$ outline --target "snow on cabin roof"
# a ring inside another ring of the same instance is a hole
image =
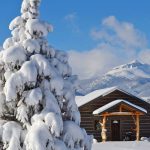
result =
[[[116,105],[120,103],[124,103],[133,107],[134,108],[135,108],[141,111],[142,112],[147,113],[147,110],[141,107],[129,102],[125,100],[116,100],[114,101],[113,101],[103,106],[98,109],[97,109],[94,111],[93,112],[94,115],[99,114],[109,109],[110,108],[111,108]]]
[[[76,102],[78,107],[80,107],[89,102],[95,99],[96,98],[101,97],[99,96],[104,96],[116,90],[118,90],[128,94],[129,95],[133,95],[116,87],[109,87],[111,88],[99,89],[101,90],[96,90],[84,96],[78,97],[78,95],[75,99]]]
[[[76,102],[78,107],[79,107],[87,103],[100,96],[114,90],[115,89],[117,88],[115,87],[110,87],[112,88],[108,88],[97,90],[96,90],[84,96],[81,96],[79,99],[78,95],[75,99]]]
[[[81,98],[83,98],[83,96],[76,96],[75,99],[76,101],[80,101]]]

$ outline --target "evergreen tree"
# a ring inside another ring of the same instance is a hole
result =
[[[3,149],[12,150],[86,150],[91,150],[91,138],[86,134],[85,130],[80,128],[80,114],[77,106],[75,102],[75,91],[77,87],[77,77],[72,75],[71,69],[68,63],[68,57],[66,53],[55,49],[49,45],[46,39],[47,34],[53,30],[52,26],[46,22],[39,20],[39,12],[38,10],[41,0],[23,0],[21,11],[21,16],[16,17],[10,24],[9,28],[11,31],[12,37],[6,39],[3,45],[3,50],[0,51],[0,137],[1,145],[3,145]]]

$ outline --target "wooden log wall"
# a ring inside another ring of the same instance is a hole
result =
[[[146,115],[142,116],[140,116],[140,137],[144,137],[142,136],[149,137],[150,135],[150,104],[147,103],[131,95],[129,95],[125,93],[118,90],[115,91],[103,97],[96,98],[96,99],[84,105],[79,108],[81,115],[81,127],[85,128],[88,134],[91,134],[95,136],[93,137],[99,141],[101,141],[101,131],[97,131],[95,127],[95,122],[101,119],[100,117],[93,116],[93,111],[115,100],[119,99],[123,99],[128,101],[134,104],[142,107],[146,109],[148,112]],[[106,125],[107,133],[107,140],[110,141],[111,141],[111,120],[120,120],[120,140],[123,140],[125,133],[131,131],[135,126],[136,128],[135,123],[132,117],[130,116],[115,116],[111,117],[107,117]],[[116,111],[118,111],[119,107],[117,109],[117,107],[110,110],[111,112]],[[133,140],[136,140],[136,136],[134,133],[133,138]]]

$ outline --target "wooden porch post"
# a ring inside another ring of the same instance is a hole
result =
[[[103,121],[101,125],[102,129],[101,135],[102,139],[102,142],[106,142],[107,138],[106,131],[106,115],[103,116]]]
[[[136,114],[136,140],[139,141],[140,135],[140,125],[139,114]]]
[[[122,106],[120,104],[119,111],[122,112]]]

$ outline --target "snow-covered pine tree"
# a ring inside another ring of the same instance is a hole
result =
[[[80,114],[75,102],[76,76],[72,75],[70,66],[68,64],[68,57],[66,53],[55,49],[49,45],[46,39],[47,34],[53,30],[52,26],[43,21],[39,20],[39,12],[38,10],[41,0],[23,0],[21,11],[21,16],[16,17],[10,24],[9,28],[11,31],[12,37],[6,39],[3,45],[3,49],[0,53],[0,138],[2,149],[11,150],[91,150],[91,143],[92,139],[86,134],[85,130],[80,128]]]

